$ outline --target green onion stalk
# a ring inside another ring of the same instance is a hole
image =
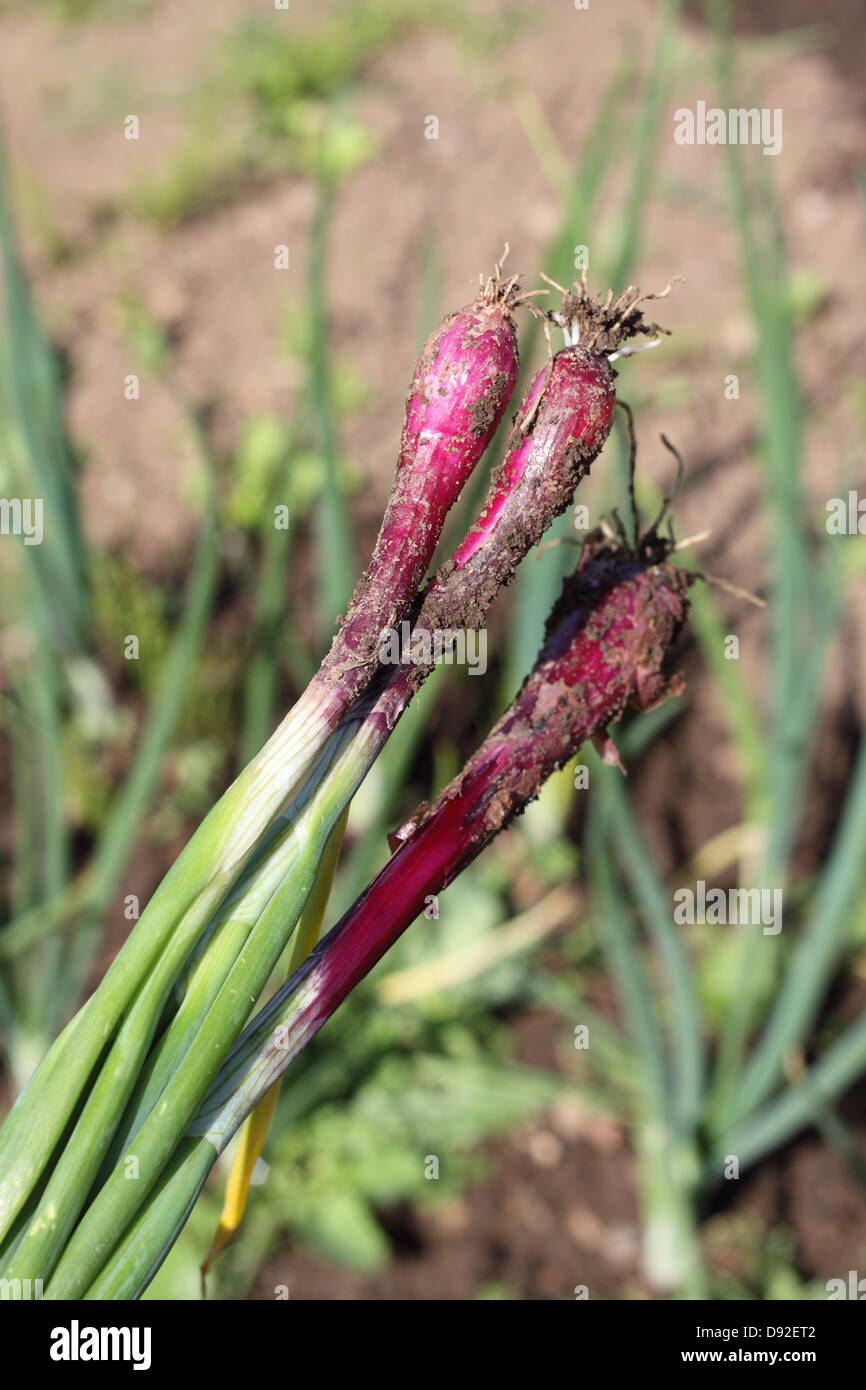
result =
[[[503,281],[499,265],[471,306],[447,317],[429,339],[417,361],[409,393],[395,481],[370,565],[358,585],[345,619],[319,672],[279,727],[210,812],[161,883],[94,994],[67,1025],[30,1080],[0,1131],[0,1242],[7,1241],[91,1081],[95,1066],[123,1016],[136,1010],[137,997],[155,970],[163,978],[160,962],[167,953],[172,965],[187,959],[286,802],[303,788],[335,729],[375,673],[378,634],[403,618],[431,562],[447,513],[487,447],[503,415],[517,378],[519,362],[512,312],[520,297],[517,276]],[[137,1023],[131,1023],[127,1066],[134,1072],[152,1038]]]
[[[602,738],[628,705],[651,708],[680,684],[669,679],[670,658],[687,612],[687,575],[653,557],[595,538],[552,615],[539,659],[516,699],[469,762],[429,809],[410,819],[393,840],[397,847],[385,868],[241,1035],[139,1212],[88,1285],[76,1277],[77,1270],[62,1262],[45,1292],[48,1298],[126,1299],[138,1297],[155,1274],[184,1223],[212,1167],[241,1124],[358,983],[422,911],[429,894],[441,892],[538,793],[547,777],[571,758],[587,738]]]

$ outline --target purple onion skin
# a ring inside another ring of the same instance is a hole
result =
[[[285,1013],[288,1001],[297,997],[297,1009],[261,1075],[261,1095],[422,910],[428,897],[443,890],[511,820],[522,812],[554,770],[562,767],[589,738],[602,736],[629,704],[646,710],[682,687],[666,673],[670,657],[687,614],[687,575],[664,563],[653,564],[605,544],[572,575],[552,616],[538,662],[513,703],[457,778],[391,840],[399,846],[386,866],[252,1025],[264,1037],[271,1018]]]
[[[571,502],[576,488],[602,449],[611,428],[615,407],[614,374],[604,356],[574,348],[563,349],[536,376],[515,419],[505,459],[491,482],[485,504],[475,525],[439,571],[416,612],[414,628],[434,632],[482,627],[491,603],[503,586],[509,584],[521,560]],[[393,670],[375,708],[389,733],[431,668],[418,663]]]
[[[566,348],[557,353],[552,362],[537,373],[526,395],[509,442],[507,456],[493,481],[481,516],[451,557],[455,567],[463,568],[477,555],[483,559],[490,544],[499,540],[525,517],[529,497],[536,493],[534,512],[547,513],[546,525],[559,513],[553,510],[567,494],[566,505],[607,439],[613,420],[615,401],[612,370],[604,356],[577,348]]]
[[[314,682],[338,716],[341,709],[346,711],[374,674],[383,633],[399,624],[429,569],[447,514],[486,449],[503,416],[516,383],[519,366],[518,344],[507,293],[482,293],[474,303],[444,319],[427,342],[416,363],[409,392],[395,481],[370,564],[358,583],[344,621]]]

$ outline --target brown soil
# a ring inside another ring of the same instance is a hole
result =
[[[287,1249],[260,1269],[251,1296],[260,1299],[274,1298],[276,1285],[288,1285],[291,1299],[471,1299],[498,1289],[498,1296],[537,1299],[570,1299],[577,1285],[586,1286],[592,1299],[647,1295],[636,1272],[640,1235],[634,1197],[632,1165],[623,1133],[616,1125],[586,1116],[574,1107],[562,1106],[539,1127],[486,1147],[484,1156],[498,1176],[469,1188],[462,1198],[421,1213],[402,1208],[384,1214],[395,1257],[383,1273],[365,1278],[337,1269],[302,1251]]]

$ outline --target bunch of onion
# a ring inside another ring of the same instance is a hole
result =
[[[257,1060],[262,1045],[269,1056],[275,1008],[287,1008],[290,1027],[309,1036],[418,910],[413,892],[400,894],[388,916],[375,908],[383,875],[305,964],[346,808],[431,665],[380,666],[379,645],[407,615],[414,633],[480,627],[491,601],[554,518],[564,510],[610,431],[615,406],[613,359],[627,336],[656,332],[641,317],[636,290],[599,305],[580,287],[562,305],[568,345],[539,370],[516,416],[505,455],[476,524],[423,591],[419,592],[450,508],[502,419],[518,373],[517,341],[511,314],[520,297],[516,278],[504,282],[498,267],[473,304],[441,323],[418,360],[411,384],[396,479],[371,562],[321,670],[276,732],[207,817],[166,877],[93,996],[74,1017],[35,1072],[0,1132],[0,1272],[4,1278],[42,1278],[47,1297],[134,1297],[164,1257],[188,1210],[189,1201],[161,1203],[190,1142],[214,1104],[231,1106],[219,1132],[228,1135],[264,1096],[279,1070]],[[554,622],[539,664],[504,721],[391,862],[408,855],[408,882],[449,880],[533,794],[574,746],[615,717],[628,695],[643,698],[643,656],[602,678],[611,638],[595,636],[588,603],[598,581],[585,572]],[[643,593],[648,562],[631,554],[597,557],[599,572],[620,574],[610,592]],[[243,1034],[256,1002],[294,932],[297,973]],[[219,1150],[209,1129],[198,1147],[191,1201]],[[625,627],[637,634],[645,620],[622,598]],[[465,806],[475,829],[457,817]],[[366,945],[372,919],[380,928]]]

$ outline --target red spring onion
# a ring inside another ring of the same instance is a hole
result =
[[[512,705],[455,780],[440,795],[432,807],[397,831],[398,850],[373,883],[242,1035],[201,1113],[213,1113],[214,1102],[237,1090],[239,1058],[246,1068],[257,1044],[260,1048],[252,1092],[244,1094],[244,1105],[250,1109],[351,990],[422,910],[426,897],[443,889],[538,793],[545,780],[589,738],[601,738],[629,703],[645,711],[682,686],[678,678],[669,679],[668,660],[687,614],[687,573],[604,540],[594,539],[554,610],[539,660]],[[214,1137],[217,1130],[198,1119],[193,1132]]]
[[[483,455],[504,414],[517,380],[520,359],[511,309],[520,301],[517,279],[501,280],[501,263],[473,303],[444,319],[428,340],[417,361],[406,400],[406,413],[395,480],[370,564],[357,585],[349,610],[313,684],[346,710],[375,672],[383,631],[398,624],[429,569],[448,512]]]
[[[320,672],[265,745],[210,812],[163,881],[102,983],[37,1069],[0,1136],[0,1240],[8,1230],[50,1156],[108,1037],[143,981],[171,949],[182,960],[193,949],[217,907],[285,802],[300,788],[351,704],[375,672],[381,629],[400,620],[429,567],[448,510],[481,457],[508,404],[518,374],[518,349],[511,312],[520,299],[517,276],[503,281],[500,263],[473,303],[442,322],[418,358],[409,394],[396,481],[368,572],[360,581],[345,621]],[[43,1136],[39,1150],[20,1141],[32,1128],[37,1114]],[[151,1031],[142,1028],[136,1047],[148,1046]],[[131,1066],[135,1055],[130,1043],[125,1059]]]
[[[445,888],[536,795],[551,772],[564,764],[587,738],[601,736],[629,703],[646,709],[680,686],[667,675],[669,659],[687,612],[688,575],[662,562],[664,547],[654,539],[637,553],[595,537],[552,615],[539,660],[512,705],[457,778],[396,836],[400,845],[385,868],[240,1037],[178,1147],[149,1203],[139,1212],[84,1296],[88,1298],[135,1298],[148,1283],[180,1229],[218,1153],[225,1148],[238,1126],[355,986],[422,910],[427,897]]]

